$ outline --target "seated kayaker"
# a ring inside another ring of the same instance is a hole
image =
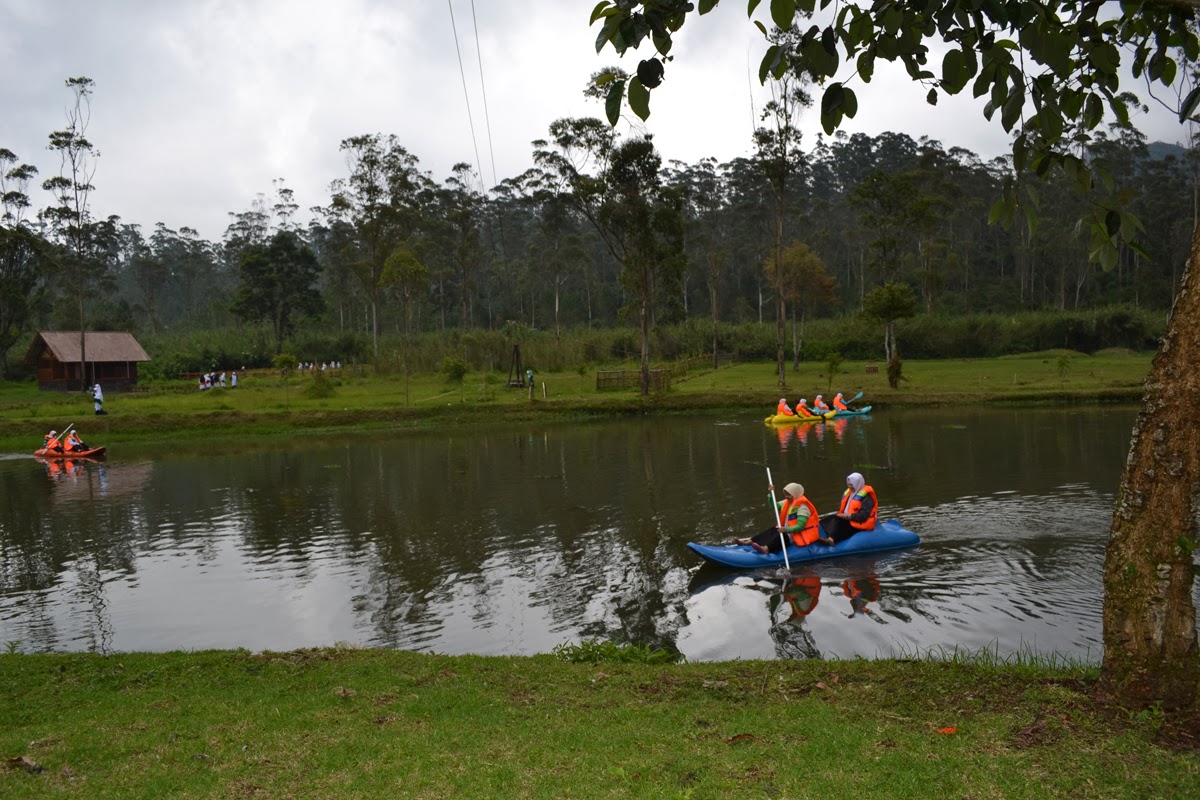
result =
[[[88,449],[87,445],[79,438],[77,431],[73,430],[67,435],[65,451],[70,452],[76,452]]]
[[[812,409],[808,407],[806,398],[801,398],[797,403],[795,412],[797,416],[809,418],[819,415],[813,413]]]
[[[865,479],[860,473],[854,472],[846,477],[847,488],[844,493],[837,513],[826,517],[821,523],[823,535],[821,541],[827,543],[837,543],[848,539],[858,532],[872,530],[876,527],[878,508],[877,499],[873,488],[865,483]]]
[[[794,412],[792,410],[788,405],[785,398],[780,398],[776,411],[776,415],[792,416]]]
[[[805,546],[816,541],[820,535],[819,518],[814,505],[805,496],[803,486],[797,483],[789,483],[783,488],[784,500],[777,502],[779,523],[750,538],[735,538],[734,543],[751,546],[761,554],[780,552],[783,546],[783,539],[780,535],[780,531],[798,546]],[[774,487],[770,485],[769,490],[773,491]]]
[[[833,409],[841,411],[849,410],[849,407],[844,400],[841,391],[835,395],[833,402]]]
[[[62,443],[59,439],[56,430],[51,430],[44,438],[43,446],[42,450],[51,451],[62,453],[64,448]]]
[[[825,402],[822,395],[818,394],[814,399],[813,408],[816,412],[821,413],[827,412],[831,409]]]

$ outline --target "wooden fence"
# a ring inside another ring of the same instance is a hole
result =
[[[641,382],[641,370],[609,370],[597,372],[597,391],[613,389],[640,388]],[[669,388],[671,377],[670,369],[650,369],[649,373],[650,385],[656,392]]]

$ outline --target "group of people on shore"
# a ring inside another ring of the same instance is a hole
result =
[[[198,378],[198,390],[203,391],[214,388],[226,388],[227,384],[227,374],[223,370],[219,375],[215,372],[205,373]],[[238,375],[237,371],[232,371],[230,387],[235,388],[238,386]]]
[[[832,406],[825,402],[821,394],[816,395],[812,407],[808,405],[806,398],[800,398],[794,409],[788,405],[786,398],[780,398],[776,410],[776,414],[786,416],[815,417],[820,416],[832,410],[843,411],[851,410],[849,406],[844,399],[842,393],[838,391],[832,402]]]
[[[321,362],[319,365],[314,362],[301,362],[298,367],[301,372],[317,370],[324,372],[333,369],[339,369],[343,366],[340,361]]]
[[[872,530],[876,527],[878,512],[878,501],[874,490],[857,471],[846,477],[846,487],[836,512],[820,517],[814,504],[806,497],[804,487],[798,483],[789,483],[783,488],[784,499],[776,503],[778,514],[777,523],[752,537],[734,539],[735,544],[752,546],[756,551],[763,554],[781,552],[786,536],[796,545],[801,547],[817,543],[830,546],[846,540],[858,532]],[[773,499],[773,484],[769,489]]]

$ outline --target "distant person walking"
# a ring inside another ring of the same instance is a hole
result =
[[[92,395],[94,406],[94,411],[95,415],[106,415],[107,413],[103,407],[103,393],[100,384],[96,383],[92,388]]]
[[[231,375],[231,388],[236,388],[238,384],[238,375],[236,371],[233,371]]]

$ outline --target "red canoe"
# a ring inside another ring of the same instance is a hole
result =
[[[81,451],[65,452],[48,451],[44,449],[39,449],[32,454],[36,457],[50,459],[100,459],[105,457],[106,447],[99,447]]]

